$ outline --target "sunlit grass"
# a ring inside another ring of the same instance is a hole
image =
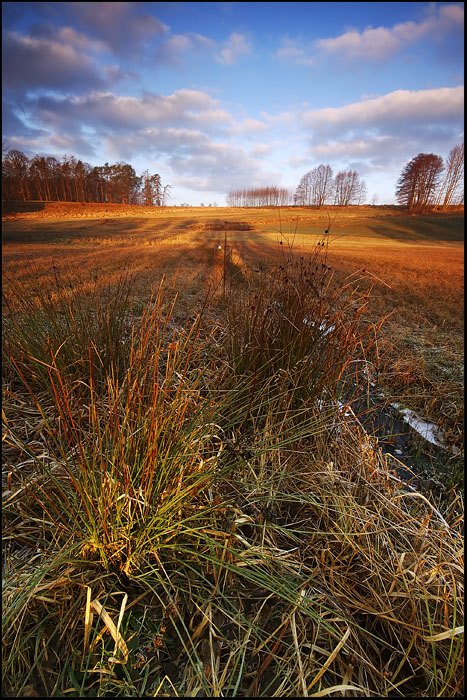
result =
[[[443,513],[423,494],[404,487],[370,437],[342,406],[363,384],[362,369],[376,360],[380,330],[368,317],[369,295],[348,280],[340,286],[329,268],[327,244],[297,256],[282,239],[271,273],[263,262],[252,268],[253,250],[239,248],[231,258],[209,245],[198,260],[211,260],[212,267],[202,279],[203,303],[177,299],[172,285],[156,283],[154,294],[138,299],[133,276],[97,280],[94,295],[69,274],[8,282],[4,337],[4,575],[3,598],[4,690],[8,695],[217,696],[295,697],[300,696],[462,696],[463,672],[462,504],[457,494]]]

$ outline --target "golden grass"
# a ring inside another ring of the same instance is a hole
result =
[[[10,363],[5,368],[4,531],[7,548],[3,595],[6,692],[23,695],[204,696],[319,697],[462,696],[463,671],[462,502],[454,492],[443,511],[430,497],[404,485],[357,420],[350,421],[332,392],[346,368],[379,354],[385,372],[406,383],[432,393],[435,379],[425,345],[442,328],[444,347],[454,354],[462,322],[458,306],[461,265],[459,241],[384,241],[381,236],[342,237],[327,247],[316,247],[317,234],[330,219],[322,212],[258,210],[171,210],[135,218],[128,212],[118,220],[112,207],[112,220],[88,221],[30,218],[7,221],[4,245],[4,290],[11,308],[20,312],[16,337],[6,317]],[[175,304],[151,293],[165,275],[180,296]],[[375,335],[373,322],[395,309],[385,335]],[[368,223],[372,211],[353,209],[340,219]],[[238,230],[212,229],[213,218],[238,224]],[[61,323],[81,331],[62,339]],[[48,299],[60,279],[61,298]],[[372,283],[374,296],[367,301],[366,290]],[[196,316],[206,301],[203,321]],[[398,218],[388,207],[386,219]]]
[[[73,266],[83,279],[94,285],[96,274],[103,280],[117,278],[122,265],[128,265],[136,274],[134,297],[147,298],[149,289],[163,278],[177,278],[176,287],[185,302],[177,314],[185,312],[188,318],[195,313],[211,284],[219,284],[224,268],[223,246],[226,234],[229,251],[229,275],[242,285],[249,285],[261,270],[269,269],[279,261],[282,250],[290,244],[305,253],[311,251],[325,229],[331,228],[328,261],[335,270],[336,284],[359,278],[362,291],[374,286],[368,309],[373,321],[391,314],[381,334],[381,353],[387,360],[387,376],[393,376],[394,393],[399,395],[404,387],[398,380],[398,362],[401,356],[412,365],[411,406],[432,421],[440,415],[443,423],[462,424],[461,408],[463,331],[463,211],[408,218],[396,207],[353,207],[346,209],[332,207],[323,211],[308,209],[165,208],[161,210],[136,207],[68,204],[49,204],[39,212],[19,215],[4,222],[3,266],[5,288],[9,277],[19,281],[29,274],[29,261],[33,264],[37,277],[46,281],[52,278],[52,265]],[[222,230],[225,222],[240,229],[247,223],[252,230]],[[453,438],[457,428],[445,425]],[[454,442],[460,443],[458,430]],[[77,219],[85,214],[90,220]]]

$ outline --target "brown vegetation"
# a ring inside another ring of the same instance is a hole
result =
[[[440,359],[451,355],[445,393],[431,411],[446,410],[454,444],[459,444],[459,411],[454,411],[462,322],[460,303],[462,262],[461,215],[404,218],[396,208],[352,208],[345,210],[132,209],[128,207],[83,208],[63,204],[9,218],[4,224],[4,540],[4,684],[9,695],[216,696],[298,697],[302,696],[461,697],[463,642],[461,499],[453,490],[444,506],[400,481],[391,464],[338,399],[354,377],[365,386],[363,369],[379,362],[383,382],[427,408],[442,383]],[[380,329],[382,316],[394,312]]]

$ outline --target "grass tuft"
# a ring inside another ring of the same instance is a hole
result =
[[[263,697],[382,696],[456,697],[463,694],[462,502],[457,494],[444,514],[424,495],[404,485],[348,406],[363,390],[379,328],[366,319],[367,294],[362,296],[350,281],[336,287],[327,258],[327,239],[322,239],[311,256],[296,255],[290,247],[279,266],[255,280],[243,274],[241,288],[226,284],[221,307],[206,306],[188,324],[178,322],[176,296],[162,283],[138,316],[131,307],[132,276],[124,270],[117,285],[101,296],[69,292],[62,276],[54,276],[50,291],[46,284],[8,285],[5,320],[3,513],[5,539],[3,601],[4,692],[8,696],[200,696]]]

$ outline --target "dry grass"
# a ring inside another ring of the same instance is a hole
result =
[[[279,240],[285,245],[293,242],[295,249],[310,253],[325,228],[331,227],[328,261],[334,270],[337,285],[357,278],[363,293],[371,286],[373,291],[367,309],[373,323],[391,314],[380,335],[380,354],[384,361],[385,390],[427,419],[441,426],[449,443],[457,449],[463,449],[463,211],[419,217],[406,217],[395,207],[352,207],[347,209],[331,208],[325,211],[288,208],[283,209],[171,208],[156,211],[137,207],[66,204],[56,203],[38,212],[18,215],[4,223],[3,261],[6,287],[8,275],[19,281],[27,274],[26,257],[35,267],[35,275],[46,283],[51,280],[53,264],[73,265],[90,287],[95,286],[96,270],[103,285],[110,278],[117,279],[121,266],[126,265],[135,273],[134,297],[142,300],[149,297],[148,291],[163,278],[177,278],[176,286],[183,300],[177,315],[193,318],[211,284],[218,284],[224,272],[224,228],[226,223],[229,260],[228,274],[235,283],[248,287],[262,271],[270,269],[280,261]]]
[[[11,696],[110,696],[373,697],[461,697],[463,689],[462,501],[454,492],[442,514],[434,501],[402,483],[378,448],[345,406],[377,356],[389,367],[377,311],[391,309],[391,296],[382,305],[366,292],[386,289],[388,260],[394,263],[395,300],[413,305],[425,258],[422,246],[397,244],[404,251],[422,250],[398,276],[396,246],[360,246],[358,262],[350,249],[302,244],[297,254],[290,249],[297,222],[285,222],[276,212],[257,210],[248,219],[252,230],[209,229],[210,220],[221,212],[177,212],[162,220],[155,217],[108,224],[61,222],[8,221],[5,245],[5,320],[3,505],[5,546],[3,599],[4,691]],[[446,245],[429,272],[458,270],[457,250]],[[371,275],[349,275],[366,253]],[[230,209],[222,220],[246,222],[248,212]],[[428,298],[419,325],[423,332],[436,300]],[[36,240],[52,234],[63,238],[58,246]],[[30,242],[17,243],[24,225],[30,226]],[[26,270],[20,256],[27,250],[34,266]],[[410,376],[410,362],[395,375]]]

